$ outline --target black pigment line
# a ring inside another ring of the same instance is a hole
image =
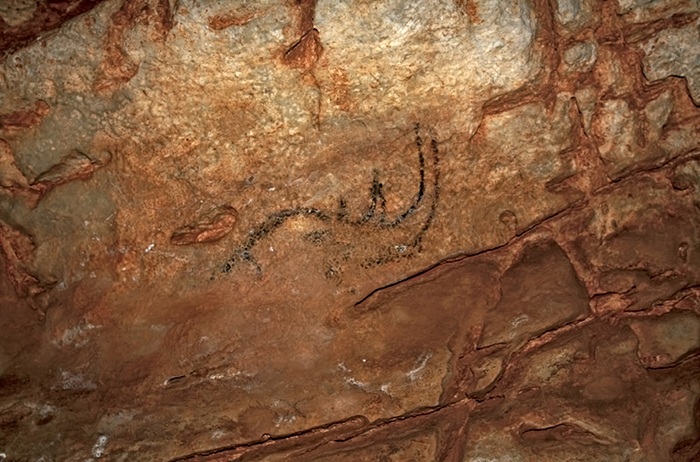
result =
[[[422,239],[429,229],[434,219],[438,204],[440,188],[439,183],[440,179],[439,158],[439,152],[436,140],[431,140],[431,149],[433,160],[433,199],[429,213],[421,228],[411,243],[401,246],[394,246],[385,248],[381,255],[376,259],[370,260],[362,265],[365,269],[398,260],[399,258],[412,256],[412,251],[422,252]]]
[[[375,223],[378,227],[386,229],[395,227],[399,225],[417,211],[426,195],[426,164],[424,152],[424,143],[420,133],[420,126],[418,122],[415,126],[415,143],[418,149],[419,171],[419,180],[418,191],[412,204],[392,221],[388,221],[386,215],[386,199],[383,193],[383,185],[379,179],[379,172],[374,169],[372,182],[370,189],[370,204],[365,214],[357,221],[348,220],[349,213],[346,202],[342,197],[339,201],[339,206],[334,216],[337,221],[354,226],[361,226],[370,223],[377,216]],[[318,209],[301,207],[294,209],[287,209],[275,212],[268,216],[262,224],[252,231],[246,241],[222,266],[221,271],[228,274],[239,261],[244,261],[255,266],[257,272],[261,273],[262,269],[251,253],[252,249],[261,241],[281,226],[290,218],[300,216],[312,217],[321,221],[327,222],[332,220],[333,216]],[[433,199],[429,213],[419,232],[409,244],[384,250],[384,255],[370,263],[370,265],[385,263],[407,255],[406,250],[416,250],[420,252],[422,239],[432,224],[437,206],[439,195],[439,152],[437,146],[437,142],[433,139],[430,144],[432,154],[433,186]]]
[[[391,228],[395,227],[411,215],[417,210],[425,195],[425,160],[423,150],[423,141],[419,134],[420,124],[416,124],[415,129],[415,142],[418,148],[419,160],[419,176],[420,174],[419,189],[413,204],[393,221],[380,223],[380,226]],[[382,194],[382,200],[383,198],[383,192]]]
[[[440,187],[439,186],[440,175],[439,162],[439,152],[437,146],[437,142],[433,139],[431,142],[431,149],[433,156],[433,168],[434,182],[433,186],[434,190],[433,195],[434,196],[430,212],[421,230],[416,237],[412,246],[416,247],[421,251],[421,243],[423,237],[430,227],[434,218],[439,200]]]
[[[266,237],[276,229],[283,225],[286,220],[292,217],[299,216],[308,216],[313,217],[322,221],[329,221],[331,217],[317,209],[303,207],[295,209],[287,209],[273,213],[256,229],[251,234],[246,242],[222,267],[222,272],[229,273],[238,260],[242,260],[251,263],[256,266],[258,274],[262,270],[250,252],[260,240]]]

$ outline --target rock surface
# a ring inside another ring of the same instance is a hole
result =
[[[11,1],[0,6],[0,334],[0,461],[66,461],[109,460],[270,461],[692,461],[700,459],[700,6],[696,0],[429,0],[424,2],[347,0],[233,2],[184,0]]]

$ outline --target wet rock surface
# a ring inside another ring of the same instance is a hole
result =
[[[225,2],[184,0],[12,1],[0,7],[0,317],[0,460],[385,461],[694,461],[700,457],[700,110],[700,6],[697,1],[499,0]]]

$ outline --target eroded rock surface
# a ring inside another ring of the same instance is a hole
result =
[[[700,456],[700,79],[700,4],[694,0],[431,0],[422,2],[346,0],[233,2],[184,0],[12,1],[0,6],[0,297],[0,461],[163,460],[240,461],[696,461]]]

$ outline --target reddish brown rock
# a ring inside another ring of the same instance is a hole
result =
[[[21,4],[29,2],[15,2],[19,4],[14,6],[12,2],[8,2],[7,8],[0,17],[0,51],[11,51],[26,45],[42,33],[50,31],[59,27],[65,22],[92,9],[101,0],[66,0],[58,2],[46,0],[29,3],[29,9],[25,5],[24,12]],[[23,13],[16,16],[12,14],[18,12]],[[19,11],[13,12],[13,8]]]
[[[16,293],[20,297],[26,297],[32,294],[32,290],[39,283],[38,279],[33,276],[28,272],[27,265],[32,257],[35,246],[31,237],[21,231],[10,226],[0,220],[0,250],[2,251],[5,263],[5,272]]]
[[[32,110],[19,111],[7,114],[0,114],[0,129],[7,130],[20,130],[34,127],[40,123],[43,117],[47,115],[50,111],[50,108],[46,102],[40,100],[35,103],[35,108]]]
[[[124,41],[128,32],[138,23],[153,27],[159,40],[163,40],[173,26],[171,9],[169,0],[125,0],[120,9],[111,16],[109,28],[103,42],[103,56],[99,74],[93,86],[96,92],[111,91],[118,88],[133,78],[138,71],[139,65],[124,49]]]
[[[654,368],[667,367],[675,365],[685,358],[697,353],[700,348],[700,318],[697,313],[690,311],[676,311],[665,314],[658,318],[646,318],[632,323],[631,327],[639,339],[639,346],[638,353],[641,361],[645,366]]]
[[[209,26],[214,30],[222,30],[232,26],[241,26],[247,24],[256,17],[256,13],[251,13],[240,15],[235,12],[225,13],[210,17],[208,21]]]
[[[96,169],[103,167],[111,161],[111,154],[107,153],[103,153],[100,157],[94,160],[79,151],[74,151],[62,158],[61,162],[53,166],[41,174],[32,182],[32,186],[41,188],[43,192],[47,192],[56,187],[69,182],[77,180],[85,180],[91,178]]]
[[[188,245],[198,243],[214,242],[221,239],[231,232],[236,222],[238,214],[236,210],[230,206],[224,205],[211,210],[198,219],[197,221],[179,228],[174,231],[170,239],[171,244],[178,245]]]
[[[29,188],[30,186],[28,181],[22,172],[18,169],[15,161],[14,154],[8,143],[4,140],[0,140],[0,187],[12,190],[23,190]]]
[[[700,458],[700,288],[700,110],[698,106],[698,2],[681,0],[421,0],[299,0],[226,3],[189,0],[104,0],[87,11],[84,2],[13,0],[0,4],[0,136],[0,459],[42,461],[130,460],[273,461],[690,461]]]
[[[506,271],[501,278],[501,298],[497,305],[489,312],[479,344],[480,348],[486,347],[501,343],[520,343],[530,338],[578,319],[584,318],[588,313],[588,296],[566,255],[554,241],[545,241],[526,248],[519,260]]]
[[[305,70],[311,69],[320,58],[322,54],[323,50],[319,37],[318,30],[312,29],[303,36],[286,51],[283,58],[283,62],[290,67]]]

